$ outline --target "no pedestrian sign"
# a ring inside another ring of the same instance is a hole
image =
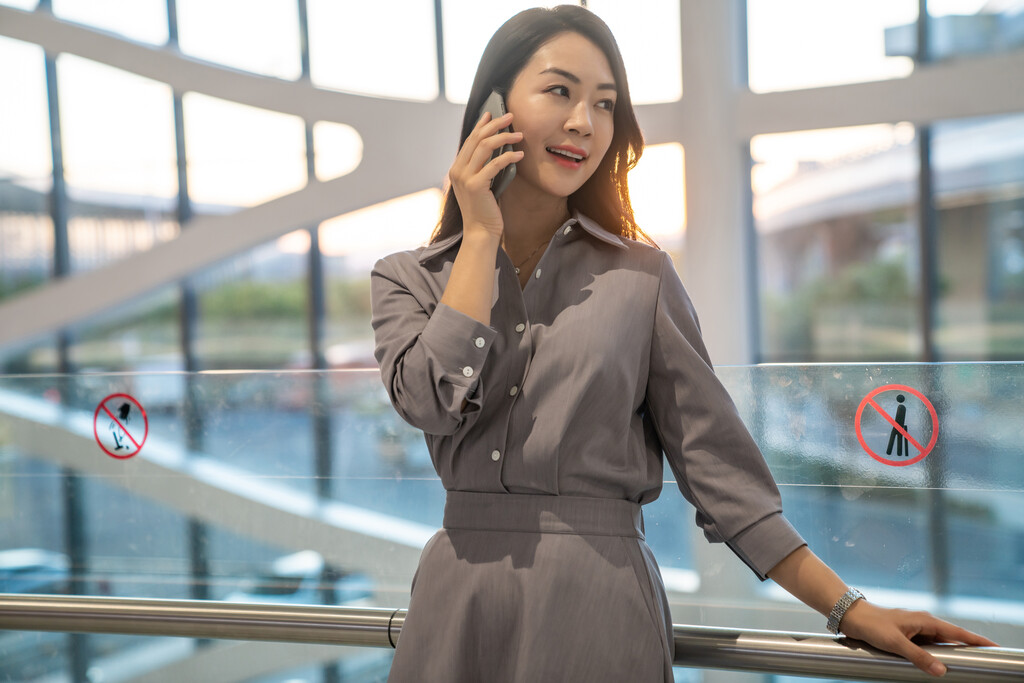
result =
[[[939,426],[937,413],[931,402],[919,391],[906,385],[890,384],[872,390],[861,402],[856,412],[855,425],[857,437],[864,450],[876,460],[889,466],[908,466],[923,460],[933,449],[938,438]]]
[[[138,454],[143,446],[148,435],[148,419],[142,405],[132,396],[122,393],[116,393],[108,396],[99,403],[94,414],[94,435],[99,446],[109,456],[119,459],[128,459]]]

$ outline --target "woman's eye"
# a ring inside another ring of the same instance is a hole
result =
[[[609,111],[614,111],[615,102],[612,100],[603,100],[597,104],[598,106]]]
[[[565,86],[555,86],[551,88],[547,91],[557,95],[569,97],[569,89]]]

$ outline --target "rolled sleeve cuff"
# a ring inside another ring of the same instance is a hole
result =
[[[437,306],[423,330],[419,340],[430,350],[431,355],[439,362],[445,373],[445,379],[453,384],[469,388],[474,387],[479,381],[480,374],[491,346],[497,335],[494,329],[442,303]]]
[[[729,547],[747,564],[762,581],[767,580],[767,573],[793,551],[806,544],[802,537],[781,513],[773,513],[747,528],[727,543]]]

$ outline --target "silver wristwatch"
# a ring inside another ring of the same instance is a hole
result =
[[[865,599],[863,594],[858,589],[851,589],[842,595],[832,609],[828,617],[827,624],[828,631],[834,635],[840,635],[839,625],[849,608],[859,599]]]

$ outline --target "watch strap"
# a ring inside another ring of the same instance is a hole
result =
[[[858,589],[850,589],[841,596],[832,609],[828,617],[827,624],[828,631],[834,635],[840,635],[839,625],[849,608],[859,599],[865,599],[863,594]]]

